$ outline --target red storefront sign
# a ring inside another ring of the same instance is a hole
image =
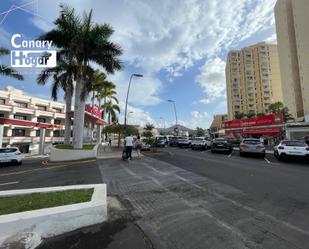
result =
[[[85,111],[86,111],[100,118],[102,117],[102,112],[103,112],[99,107],[98,105],[93,105],[93,106],[89,104],[86,104],[85,107]]]
[[[261,134],[266,135],[272,135],[280,133],[280,128],[262,128],[260,129],[253,129],[243,130],[242,134],[245,135],[257,135]]]
[[[263,116],[251,118],[250,119],[238,120],[225,121],[224,126],[225,129],[238,128],[242,128],[258,126],[264,126],[275,125],[279,125],[284,123],[283,118],[283,116],[280,112],[279,114],[271,114]]]

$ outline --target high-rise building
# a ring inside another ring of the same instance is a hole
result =
[[[275,7],[275,14],[279,55],[283,92],[283,102],[288,107],[291,114],[297,119],[303,119],[304,116],[307,122],[309,122],[309,34],[308,30],[309,16],[309,0],[278,0]]]
[[[228,105],[228,119],[230,120],[235,118],[239,114],[250,114],[269,113],[269,104],[279,101],[282,101],[282,90],[277,48],[276,44],[268,44],[263,42],[238,50],[229,51],[226,66],[227,101]]]

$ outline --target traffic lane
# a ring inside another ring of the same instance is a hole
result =
[[[54,165],[48,165],[42,166],[41,161],[37,161],[35,165],[34,164],[32,168],[28,168],[23,171],[19,170],[12,172],[0,173],[0,190],[22,189],[27,188],[49,187],[56,186],[72,185],[83,184],[93,184],[102,183],[101,173],[98,168],[97,162],[94,160],[89,160],[81,163],[76,162],[74,163],[65,163]]]
[[[41,158],[35,158],[33,159],[23,159],[22,165],[19,165],[11,163],[1,163],[0,166],[0,174],[14,172],[27,170],[37,168],[43,165],[42,164],[43,159]]]
[[[261,158],[254,158],[234,156],[228,157],[228,154],[214,154],[207,152],[195,153],[195,151],[176,149],[172,149],[173,154],[165,153],[155,158],[169,163],[181,168],[209,178],[215,181],[232,186],[247,194],[238,200],[245,205],[249,205],[253,207],[257,207],[262,210],[275,216],[279,216],[285,220],[303,227],[307,227],[309,212],[309,192],[305,190],[309,188],[309,167],[296,167],[277,165],[270,165]],[[169,147],[165,150],[170,151]]]

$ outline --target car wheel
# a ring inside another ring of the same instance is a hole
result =
[[[212,148],[211,151],[212,153],[216,153],[215,152]]]
[[[193,151],[195,149],[193,145],[191,148]]]
[[[244,156],[244,152],[240,151],[239,154],[240,156]]]
[[[261,156],[262,156],[264,159],[266,155],[265,151],[264,154],[263,152]]]
[[[21,161],[16,164],[18,165],[22,165],[22,161]]]

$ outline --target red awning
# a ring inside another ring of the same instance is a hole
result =
[[[20,120],[14,119],[0,118],[0,124],[7,124],[19,126],[37,127],[44,128],[53,128],[53,125],[45,123],[32,122],[30,121]]]
[[[243,133],[245,135],[267,135],[274,134],[272,135],[279,134],[280,132],[280,128],[264,128],[260,129],[251,129],[243,130],[242,134]]]

